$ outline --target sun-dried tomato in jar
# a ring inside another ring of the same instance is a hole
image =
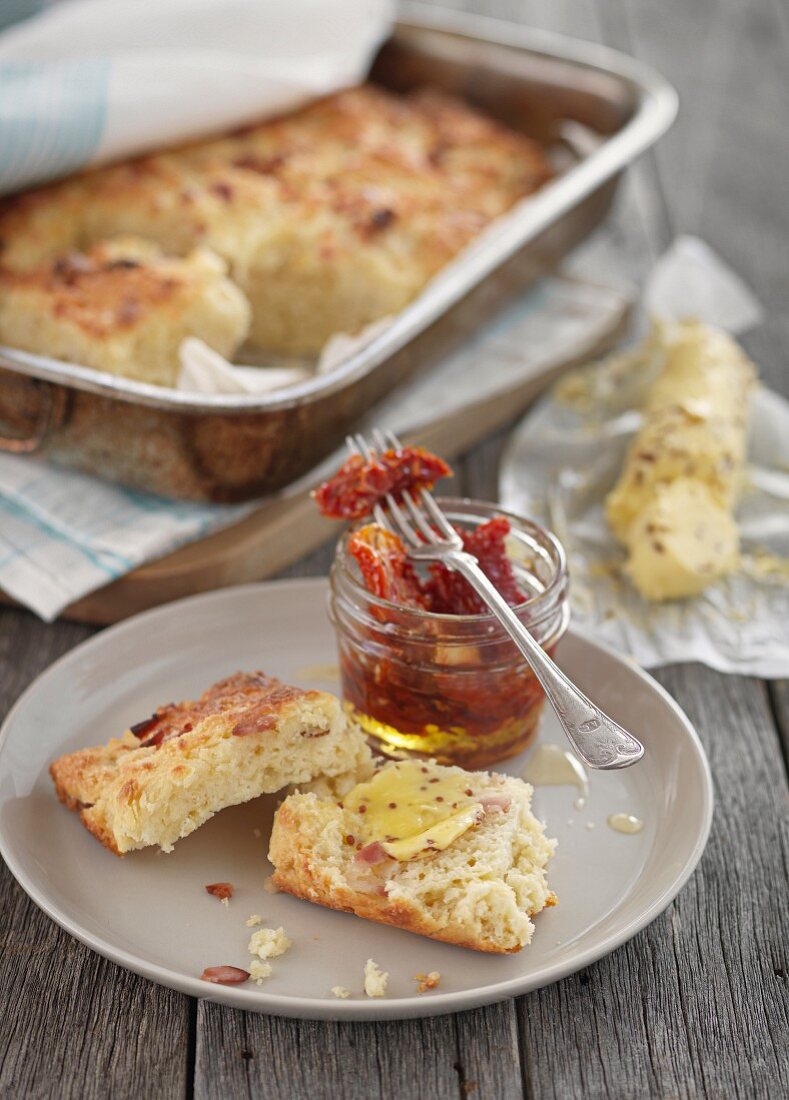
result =
[[[534,736],[544,699],[536,679],[507,634],[460,576],[436,565],[419,574],[397,538],[374,524],[357,525],[339,541],[331,576],[330,613],[337,632],[344,701],[383,753],[395,756],[417,753],[473,768],[485,767],[522,751]],[[462,534],[467,546],[538,641],[551,653],[569,623],[565,554],[555,537],[536,523],[486,503],[442,499],[443,510]]]

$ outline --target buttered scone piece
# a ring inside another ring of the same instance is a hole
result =
[[[627,571],[639,591],[648,599],[658,600],[693,595],[717,578],[737,567],[737,529],[731,515],[742,481],[745,460],[748,401],[755,377],[755,368],[729,335],[692,321],[668,327],[664,332],[665,362],[645,401],[645,424],[632,443],[619,480],[606,499],[606,517],[615,536],[631,551]]]
[[[337,698],[321,691],[304,691],[257,672],[236,674],[210,687],[199,700],[167,705],[105,746],[78,751],[55,760],[49,769],[61,801],[79,813],[86,828],[116,855],[155,844],[166,851],[220,810],[296,783],[366,765],[370,754],[361,732],[349,723]]]
[[[219,353],[230,358],[245,338],[250,324],[250,307],[243,293],[227,278],[225,264],[212,252],[198,248],[181,259],[164,256],[156,246],[135,238],[119,238],[93,247],[86,253],[70,253],[23,274],[0,270],[0,343],[151,383],[174,387],[180,367],[178,349],[185,336],[198,336]]]
[[[661,487],[639,514],[630,532],[627,573],[640,592],[648,599],[657,601],[695,596],[714,580],[731,572],[737,567],[739,556],[739,536],[737,526],[728,510],[716,501],[707,486],[697,480],[682,478]]]
[[[531,787],[517,779],[497,774],[475,773],[416,760],[387,763],[345,795],[341,804],[312,792],[292,794],[280,805],[274,821],[269,856],[275,868],[274,883],[282,890],[314,902],[451,943],[494,953],[516,952],[532,940],[534,916],[556,901],[546,882],[546,866],[556,846],[531,811]]]

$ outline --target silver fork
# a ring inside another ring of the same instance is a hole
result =
[[[386,510],[379,504],[374,507],[374,518],[378,524],[397,534],[405,541],[409,556],[415,561],[437,561],[460,573],[471,585],[509,634],[532,669],[554,709],[568,739],[579,756],[592,768],[606,770],[628,767],[640,760],[644,752],[642,744],[602,711],[573,684],[535,640],[479,566],[477,559],[463,549],[462,540],[429,492],[423,489],[415,494],[409,491],[401,493],[402,507],[390,493],[385,498]],[[372,448],[362,435],[349,436],[346,441],[350,450],[372,461],[376,451],[399,450],[402,445],[394,433],[374,430]]]

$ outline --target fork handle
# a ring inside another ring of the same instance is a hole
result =
[[[644,752],[642,744],[610,718],[575,687],[529,632],[482,570],[474,557],[463,551],[456,551],[441,558],[443,562],[463,575],[507,631],[530,666],[551,704],[572,746],[585,763],[594,769],[609,770],[627,767],[640,760]]]

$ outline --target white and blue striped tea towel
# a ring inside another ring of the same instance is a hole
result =
[[[33,458],[0,454],[0,588],[47,620],[52,620],[70,603],[176,548],[236,521],[257,505],[205,505],[168,501],[45,464]],[[544,372],[547,366],[582,354],[612,329],[624,309],[621,293],[572,281],[550,279],[538,287],[429,374],[370,414],[376,425],[402,433],[497,394]],[[299,493],[319,475],[315,472],[284,492]],[[338,461],[336,455],[321,467],[327,473]]]
[[[362,81],[375,50],[388,32],[392,16],[390,0],[201,0],[69,0],[7,27],[0,32],[0,195],[92,165],[195,138],[289,110],[310,99]],[[38,6],[34,1],[13,0],[10,16],[21,16]],[[0,25],[10,22],[0,3]]]

